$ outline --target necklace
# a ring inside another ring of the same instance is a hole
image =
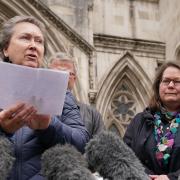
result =
[[[178,126],[179,128],[180,118],[180,113],[176,113],[166,112],[165,115],[166,118],[172,120],[168,123],[167,127],[162,123],[161,119],[162,115],[160,112],[156,112],[154,115],[155,121],[154,131],[156,142],[157,140],[157,145],[155,150],[156,152],[156,159],[157,159],[160,166],[167,166],[169,159],[171,155],[173,144],[174,146],[174,141],[177,130]]]

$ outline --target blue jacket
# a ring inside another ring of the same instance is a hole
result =
[[[41,167],[41,160],[40,162],[41,155],[45,150],[58,143],[62,144],[67,143],[74,145],[79,151],[84,152],[84,148],[89,139],[89,135],[81,120],[79,111],[74,98],[70,91],[67,91],[64,105],[62,115],[53,117],[51,122],[48,128],[44,130],[33,130],[27,127],[24,127],[15,132],[13,135],[6,134],[9,139],[11,140],[14,147],[14,151],[16,159],[15,163],[10,176],[8,179],[11,180],[41,180],[45,179],[39,174]]]

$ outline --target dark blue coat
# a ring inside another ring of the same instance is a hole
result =
[[[168,176],[170,180],[177,180],[180,173],[180,125],[176,134],[175,140],[171,156],[169,164],[167,169],[162,169],[159,165],[155,157],[155,151],[156,143],[154,135],[154,121],[153,114],[149,109],[145,109],[144,112],[137,114],[135,117],[131,122],[128,127],[124,137],[123,139],[128,146],[130,146],[137,156],[141,161],[145,167],[146,173],[149,174],[159,175],[163,174]]]
[[[45,150],[58,143],[62,144],[67,143],[73,144],[79,151],[84,152],[84,148],[89,139],[89,135],[80,118],[80,113],[76,104],[74,98],[69,90],[66,95],[65,102],[63,109],[62,115],[53,117],[51,122],[48,128],[44,130],[33,130],[27,127],[22,128],[12,135],[8,135],[6,134],[11,141],[14,147],[14,151],[16,159],[11,175],[8,179],[13,180],[39,180],[46,179],[39,175],[41,164],[41,160],[40,162],[41,155]]]

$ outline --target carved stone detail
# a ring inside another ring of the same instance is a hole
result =
[[[94,34],[94,41],[95,47],[109,49],[113,51],[113,49],[120,50],[133,51],[140,54],[145,53],[146,53],[154,57],[164,60],[165,58],[165,43],[154,41],[146,40],[134,39],[121,37],[113,36],[108,35]]]
[[[131,91],[126,84],[122,83],[116,90],[112,98],[111,103],[109,109],[109,118],[111,121],[112,122],[110,126],[109,129],[117,131],[117,127],[113,122],[116,122],[118,125],[120,129],[119,133],[121,133],[120,136],[123,136],[127,126],[135,115],[137,110],[136,107],[137,105],[135,99],[137,99],[133,96]]]
[[[92,104],[95,104],[96,96],[97,96],[97,92],[98,91],[94,90],[91,89],[88,94],[89,98],[89,102]]]
[[[95,49],[94,48],[93,46],[92,46],[84,39],[77,33],[71,28],[59,17],[48,8],[43,2],[44,1],[38,0],[29,0],[28,2],[33,6],[40,11],[43,16],[47,18],[49,22],[50,22],[62,32],[70,41],[84,51],[87,55],[91,55]]]

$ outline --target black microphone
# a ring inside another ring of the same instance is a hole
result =
[[[0,138],[0,175],[3,180],[7,179],[7,178],[10,174],[13,164],[15,160],[15,159],[13,155],[12,143],[5,137],[1,135]]]
[[[144,171],[144,168],[135,154],[123,141],[121,138],[114,133],[106,131],[104,131],[97,135],[92,139],[90,141],[87,145],[85,149],[86,158],[88,162],[89,166],[89,167],[92,171],[96,171],[104,178],[106,178],[112,180],[149,180],[149,178]]]
[[[94,176],[91,173],[87,168],[88,165],[83,155],[79,152],[72,146],[68,144],[62,145],[58,144],[55,146],[50,148],[44,152],[41,159],[42,167],[41,172],[45,178],[46,177],[49,180],[95,180]]]

